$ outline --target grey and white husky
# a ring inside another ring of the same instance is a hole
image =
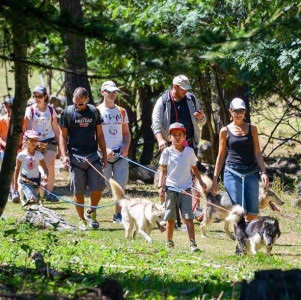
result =
[[[207,201],[205,205],[203,210],[204,214],[203,220],[200,225],[201,231],[201,236],[204,237],[206,236],[206,228],[212,224],[216,219],[223,220],[225,221],[224,225],[224,229],[226,233],[230,238],[234,240],[235,236],[230,232],[229,225],[229,221],[225,220],[227,216],[233,205],[227,192],[223,192],[215,196],[210,193],[206,193]],[[284,203],[272,189],[268,187],[269,188],[260,187],[259,192],[259,209],[262,210],[267,207],[268,207],[274,211],[279,211],[278,205],[283,205]]]
[[[237,244],[238,251],[242,254],[246,254],[250,252],[255,255],[260,248],[266,246],[266,252],[269,256],[271,252],[276,240],[280,237],[281,233],[279,226],[279,223],[277,219],[269,216],[262,216],[257,219],[250,222],[249,223],[245,221],[245,211],[240,205],[236,205],[232,207],[231,211],[226,219],[229,222],[234,222],[236,229],[236,233],[235,233]]]

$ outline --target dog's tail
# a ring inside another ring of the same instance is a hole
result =
[[[237,224],[245,217],[246,212],[243,208],[242,206],[238,205],[234,205],[226,218],[226,221]]]
[[[113,200],[114,198],[115,202],[117,202],[125,198],[125,193],[121,186],[114,180],[111,177],[109,180],[110,183],[113,196]]]
[[[204,174],[201,174],[201,178],[204,183],[205,183],[207,187],[206,191],[204,191],[202,187],[200,185],[198,181],[198,180],[194,179],[196,180],[196,186],[195,186],[198,190],[200,193],[200,199],[201,199],[205,200],[206,198],[208,188],[209,190],[212,186],[212,179],[208,176]]]

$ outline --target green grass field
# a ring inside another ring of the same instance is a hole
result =
[[[15,293],[38,293],[44,300],[45,294],[56,294],[73,297],[76,290],[83,287],[92,288],[98,285],[106,278],[114,278],[120,282],[127,293],[127,299],[217,299],[239,299],[240,283],[244,280],[250,281],[258,270],[301,268],[300,251],[301,241],[300,210],[292,206],[297,194],[288,194],[281,191],[281,186],[277,185],[280,195],[285,202],[280,213],[273,213],[269,210],[264,211],[263,215],[272,215],[278,218],[282,234],[272,252],[272,256],[265,256],[263,250],[255,256],[246,256],[242,257],[234,255],[235,249],[235,242],[229,239],[223,231],[223,223],[216,223],[206,231],[209,238],[201,239],[200,234],[199,223],[195,224],[197,241],[201,254],[190,253],[187,233],[177,230],[174,235],[175,248],[170,250],[165,249],[165,234],[156,229],[151,233],[155,243],[149,244],[140,235],[134,241],[125,239],[122,225],[112,223],[114,205],[109,197],[102,198],[100,205],[106,206],[98,210],[99,230],[90,230],[86,232],[62,232],[46,229],[39,229],[18,222],[25,213],[20,204],[8,203],[0,223],[1,240],[0,249],[0,274],[1,282],[6,282]],[[34,263],[28,256],[35,251],[39,251],[50,266],[64,274],[64,279],[43,276],[36,271]],[[61,201],[57,203],[46,202],[46,207],[53,209],[71,223],[77,225],[78,221],[74,206]],[[126,192],[133,197],[146,197],[158,201],[156,191],[152,185],[143,185],[131,184]],[[72,199],[67,187],[68,174],[64,170],[58,177],[55,193],[68,200]],[[208,298],[201,298],[208,294]]]

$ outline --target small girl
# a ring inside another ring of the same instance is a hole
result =
[[[24,134],[23,140],[24,148],[21,152],[18,153],[16,160],[16,167],[14,175],[14,190],[17,191],[18,189],[18,177],[19,179],[19,183],[24,194],[26,198],[26,201],[23,205],[23,207],[29,205],[37,203],[37,191],[40,195],[40,184],[47,186],[48,174],[48,170],[42,153],[35,150],[37,146],[39,138],[39,134],[35,131],[31,130],[27,130]],[[43,174],[42,178],[38,168],[39,164],[42,167],[44,175]]]

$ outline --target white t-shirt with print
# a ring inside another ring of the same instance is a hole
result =
[[[161,165],[167,165],[166,186],[170,186],[176,188],[183,189],[192,188],[192,180],[191,167],[196,165],[197,161],[197,158],[195,154],[193,149],[189,147],[185,147],[183,151],[181,152],[175,149],[175,148],[171,146],[164,149],[160,158],[159,163]]]
[[[117,150],[118,149],[124,145],[123,139],[122,128],[122,124],[125,123],[129,123],[128,116],[126,110],[125,113],[124,120],[121,112],[117,105],[113,108],[109,108],[105,107],[104,103],[102,103],[96,108],[98,108],[104,121],[102,125],[103,132],[106,144],[106,147],[113,150]]]
[[[25,149],[18,153],[17,158],[21,162],[20,173],[26,177],[27,178],[38,178],[39,176],[39,171],[38,167],[40,163],[40,162],[44,157],[42,153],[36,150],[33,156],[28,153],[27,149]]]
[[[57,114],[54,108],[53,110],[53,114],[52,116],[50,110],[49,105],[47,108],[45,112],[41,112],[36,106],[35,104],[32,105],[28,107],[27,106],[25,113],[25,117],[26,117],[33,120],[32,121],[33,127],[30,129],[34,130],[39,133],[39,141],[42,141],[51,138],[55,137],[55,134],[52,127],[52,121],[53,117],[57,117]]]

